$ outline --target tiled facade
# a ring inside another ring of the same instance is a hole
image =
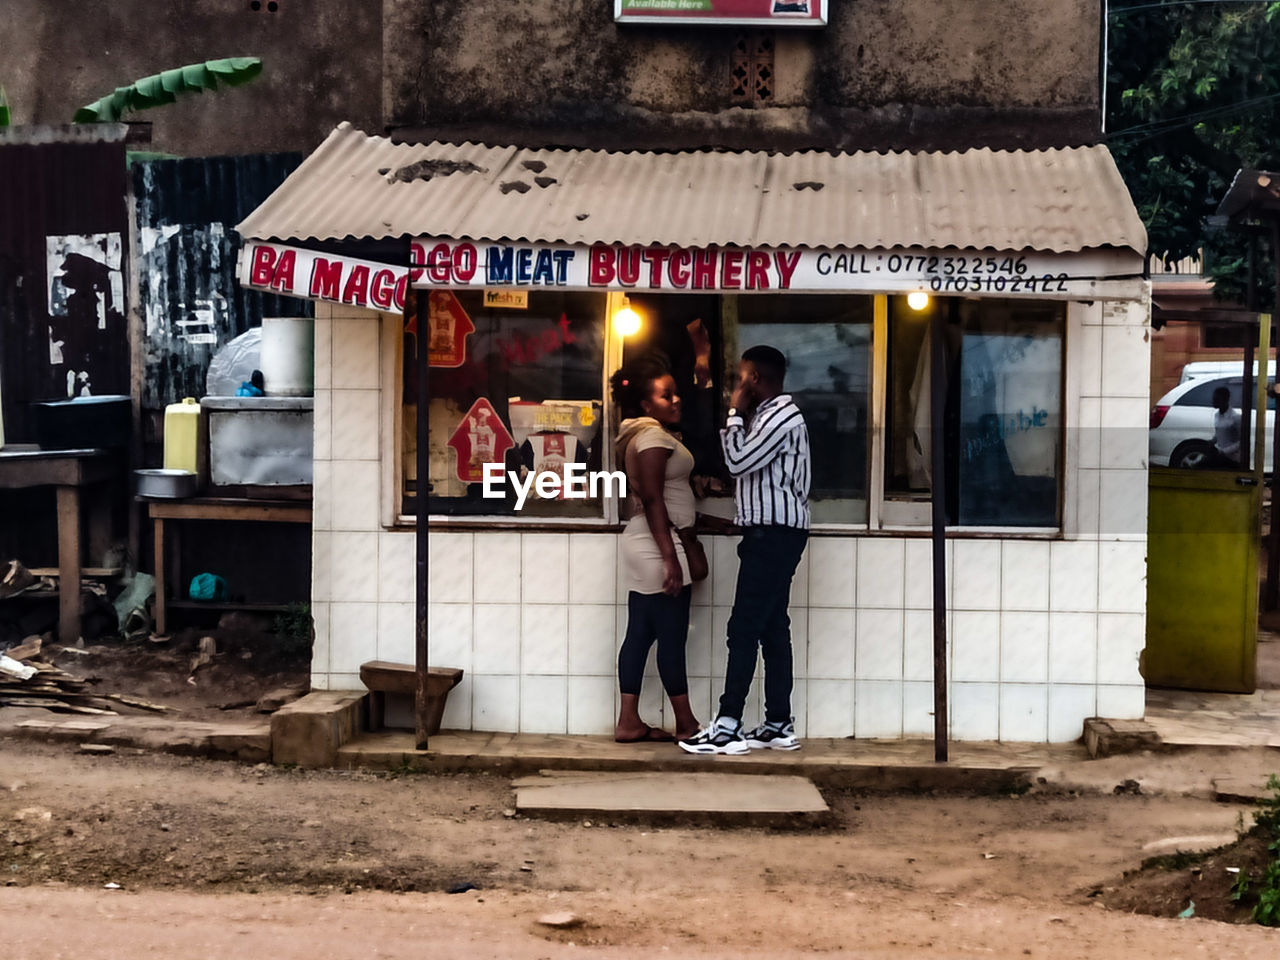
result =
[[[1079,737],[1086,717],[1141,718],[1145,693],[1137,662],[1145,641],[1146,457],[1148,338],[1146,303],[1092,304],[1068,310],[1063,538],[952,536],[947,545],[950,731],[955,740],[1069,741]],[[465,669],[464,681],[450,696],[444,722],[449,728],[582,734],[609,734],[616,712],[615,656],[625,628],[626,609],[615,534],[436,530],[430,537],[431,661]],[[393,456],[393,437],[383,391],[396,386],[378,317],[368,312],[317,303],[313,610],[316,634],[311,681],[316,688],[360,688],[358,665],[372,658],[412,662],[414,653],[414,536],[411,529],[391,529],[391,489],[380,458]],[[901,738],[932,735],[931,547],[927,536],[865,533],[812,538],[794,581],[791,608],[796,677],[793,706],[800,733],[813,737]],[[695,588],[687,657],[692,702],[700,718],[710,717],[723,675],[725,629],[733,597],[736,562],[733,537],[710,538],[711,576]],[[661,687],[651,660],[641,710],[649,719],[664,719]],[[746,708],[749,723],[760,713],[758,684]]]

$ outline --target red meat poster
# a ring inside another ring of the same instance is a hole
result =
[[[488,400],[482,397],[474,402],[448,441],[448,445],[456,451],[457,477],[465,483],[478,483],[484,480],[484,463],[503,463],[506,452],[515,445],[509,432]]]
[[[461,366],[466,357],[466,338],[476,330],[471,319],[455,296],[449,291],[432,291],[427,298],[428,336],[429,366],[435,367],[455,368]],[[406,332],[416,335],[418,330],[417,315],[408,320],[405,327]]]

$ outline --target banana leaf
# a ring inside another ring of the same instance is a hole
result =
[[[237,86],[248,82],[261,73],[262,61],[255,57],[237,57],[208,61],[176,68],[143,78],[128,86],[116,88],[113,93],[77,110],[73,118],[76,123],[116,122],[128,111],[136,111],[175,102],[179,94],[216,90],[219,85]]]

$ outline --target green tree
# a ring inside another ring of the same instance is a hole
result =
[[[1247,281],[1247,241],[1240,233],[1212,228],[1208,222],[1239,168],[1280,169],[1280,2],[1201,0],[1113,0],[1109,14],[1107,140],[1148,230],[1151,251],[1177,259],[1204,249],[1207,269],[1221,298],[1242,299]]]

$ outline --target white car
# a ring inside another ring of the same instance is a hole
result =
[[[1213,392],[1224,385],[1231,391],[1231,406],[1237,410],[1241,409],[1243,378],[1239,375],[1185,380],[1161,397],[1151,412],[1149,435],[1149,463],[1154,466],[1169,466],[1183,468],[1200,468],[1213,451],[1214,419]],[[1276,399],[1268,397],[1266,415],[1264,469],[1269,469],[1271,463]],[[1250,436],[1250,463],[1253,440]]]

